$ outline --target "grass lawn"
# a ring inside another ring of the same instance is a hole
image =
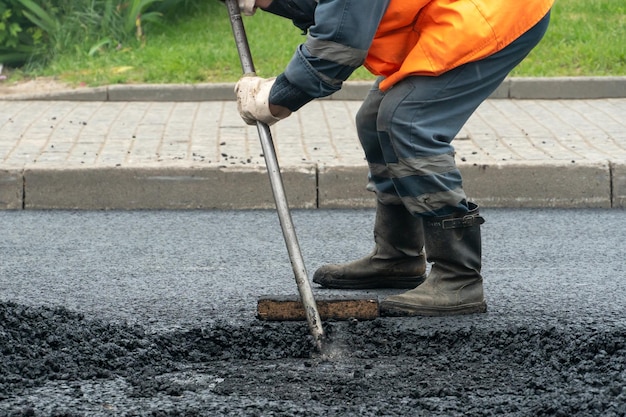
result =
[[[219,1],[209,1],[204,11],[186,19],[160,26],[151,26],[143,45],[138,42],[88,54],[91,45],[79,45],[73,50],[65,51],[44,68],[15,72],[12,78],[25,78],[39,76],[53,76],[65,82],[94,86],[121,83],[175,83],[232,82],[239,78],[241,70],[226,9]],[[587,76],[626,75],[626,2],[622,0],[557,0],[553,10],[551,27],[543,41],[511,75],[516,76]],[[280,73],[291,57],[296,46],[304,41],[304,35],[287,20],[259,11],[255,16],[243,18],[245,24],[258,75],[268,77]],[[373,78],[366,70],[361,68],[354,73],[351,80],[364,80]]]

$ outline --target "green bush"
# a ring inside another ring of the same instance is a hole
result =
[[[43,39],[43,30],[29,20],[25,14],[26,9],[19,0],[0,0],[0,63],[10,64],[14,65],[26,62],[44,42]]]
[[[14,66],[28,63],[38,67],[44,65],[58,54],[69,49],[78,49],[87,54],[94,54],[108,50],[115,50],[132,43],[145,41],[148,26],[159,24],[164,15],[177,15],[198,10],[205,2],[197,0],[0,0],[0,63],[10,64]]]
[[[176,18],[191,15],[205,11],[208,5],[206,0],[163,0],[156,6],[155,10],[163,14],[167,18]]]

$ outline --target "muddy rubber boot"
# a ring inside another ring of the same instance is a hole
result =
[[[481,274],[481,243],[480,226],[485,220],[479,215],[478,206],[469,202],[470,212],[424,220],[425,244],[428,260],[433,263],[431,270],[423,284],[416,288],[403,294],[391,296],[382,301],[380,306],[382,314],[397,316],[412,316],[416,315],[433,316],[468,314],[486,312],[486,306],[483,291],[483,282]]]
[[[368,256],[349,263],[341,264],[324,265],[314,273],[313,282],[327,288],[350,289],[395,288],[414,288],[424,281],[426,264],[423,249],[423,232],[422,219],[411,215],[403,205],[385,205],[379,202],[377,206],[374,232],[375,248]]]

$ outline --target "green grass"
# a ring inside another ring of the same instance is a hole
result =
[[[94,86],[121,83],[174,83],[229,82],[237,80],[242,73],[226,9],[219,1],[208,1],[205,10],[162,26],[149,26],[144,43],[135,40],[129,44],[97,51],[92,55],[88,54],[90,45],[79,45],[58,55],[44,68],[19,71],[13,74],[15,78],[42,76],[54,76],[65,82]],[[626,75],[626,3],[622,0],[558,0],[553,10],[551,26],[542,42],[511,75],[516,76],[587,76]],[[244,21],[257,72],[260,76],[269,77],[281,72],[291,57],[297,45],[306,39],[288,20],[259,11],[254,17],[245,17]],[[352,80],[373,79],[369,73],[361,68],[351,76]]]
[[[552,12],[550,26],[546,35],[540,44],[513,72],[513,76],[593,76],[626,75],[626,3],[622,0],[557,0]]]

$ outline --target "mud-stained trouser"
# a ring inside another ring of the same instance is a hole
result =
[[[377,193],[378,200],[384,204],[403,204],[413,215],[441,216],[468,211],[461,175],[455,163],[452,141],[475,110],[500,84],[511,70],[525,57],[544,35],[549,19],[547,15],[538,24],[500,52],[479,61],[469,63],[436,77],[426,76],[412,76],[403,80],[385,92],[379,91],[377,81],[365,100],[356,117],[358,135],[366,155],[369,167],[369,178],[368,189]]]

